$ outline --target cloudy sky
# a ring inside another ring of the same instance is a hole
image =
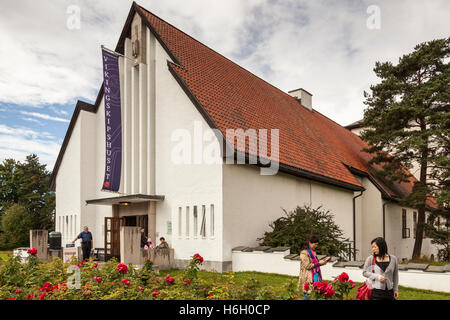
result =
[[[450,36],[450,0],[417,1],[413,0],[353,1],[292,0],[282,1],[254,0],[140,0],[139,4],[284,91],[302,87],[313,94],[313,107],[343,126],[362,118],[364,108],[362,92],[378,81],[372,71],[375,61],[391,61],[395,63],[401,55],[411,52],[416,44],[433,39]],[[0,1],[0,161],[11,157],[22,161],[28,153],[35,153],[52,169],[78,98],[93,103],[101,83],[101,67],[100,45],[115,47],[132,2],[127,0],[99,0],[95,1],[69,0],[16,0]],[[79,11],[79,24],[74,19]]]

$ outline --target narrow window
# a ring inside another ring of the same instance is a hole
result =
[[[210,236],[213,237],[214,237],[214,206],[215,205],[211,204],[210,209]]]
[[[186,209],[186,237],[189,237],[189,217],[190,213],[189,210],[189,206],[187,206]]]
[[[179,207],[178,210],[178,234],[180,238],[182,235],[182,207]]]
[[[410,236],[409,231],[410,231],[408,227],[407,229],[407,224],[406,209],[402,209],[402,238],[409,238]]]
[[[415,238],[417,226],[417,212],[413,212],[413,230],[414,238]]]
[[[167,235],[172,235],[172,223],[171,221],[167,221]]]
[[[202,221],[201,226],[200,233],[203,238],[206,237],[206,206],[204,205],[202,205]]]
[[[195,238],[198,234],[198,217],[197,206],[194,206],[193,212],[194,218],[194,227],[193,234]]]

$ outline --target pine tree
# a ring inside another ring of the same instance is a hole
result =
[[[363,126],[367,128],[361,137],[371,145],[364,151],[372,153],[374,157],[370,162],[381,164],[384,169],[378,173],[389,181],[406,182],[412,177],[405,168],[410,169],[414,164],[418,164],[420,169],[420,178],[414,184],[411,194],[399,200],[402,205],[417,208],[418,214],[415,243],[412,255],[413,259],[420,257],[425,223],[425,213],[433,207],[439,207],[442,213],[447,211],[449,201],[450,143],[450,38],[434,40],[417,45],[414,51],[401,57],[397,65],[387,62],[377,62],[374,71],[381,80],[379,84],[371,86],[371,93],[366,96]]]

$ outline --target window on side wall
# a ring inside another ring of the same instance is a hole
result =
[[[178,233],[179,237],[182,237],[182,207],[179,207],[178,210]]]
[[[417,212],[414,211],[413,214],[413,235],[414,239],[416,237],[417,221]]]
[[[204,239],[206,236],[206,206],[204,205],[202,205],[202,220],[200,232],[201,235]]]
[[[213,237],[214,237],[215,226],[214,225],[214,206],[212,203],[210,206],[210,236]]]
[[[403,239],[410,238],[410,230],[411,229],[407,228],[407,222],[406,209],[402,209],[402,237]]]
[[[194,237],[197,237],[198,233],[198,217],[197,206],[194,206],[193,208],[194,224],[194,228],[193,233]]]
[[[189,235],[189,223],[190,225],[189,218],[190,214],[189,210],[189,206],[187,206],[186,209],[186,236],[188,239]]]

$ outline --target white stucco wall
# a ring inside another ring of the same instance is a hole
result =
[[[411,259],[415,240],[413,216],[413,212],[418,212],[417,210],[400,206],[394,203],[389,203],[386,207],[386,240],[388,244],[389,251],[400,259]],[[429,258],[432,253],[436,259],[437,257],[438,248],[435,245],[431,244],[431,238],[423,238],[421,254]],[[406,209],[406,227],[410,229],[410,238],[402,239],[402,209]]]
[[[70,216],[72,216],[72,221],[76,220],[73,216],[77,216],[77,222],[80,218],[81,204],[81,169],[80,165],[81,153],[80,147],[81,143],[81,124],[78,120],[74,127],[69,144],[68,144],[56,178],[56,231],[62,232],[62,245],[70,241],[75,237],[75,232],[79,229],[73,226],[71,231],[65,219],[70,223]]]
[[[239,246],[256,246],[260,242],[256,239],[263,236],[265,231],[270,231],[269,223],[284,215],[282,208],[288,211],[292,210],[297,206],[310,205],[315,208],[320,206],[334,214],[334,219],[344,232],[344,237],[352,239],[352,202],[353,192],[344,189],[310,181],[280,172],[276,176],[259,175],[259,167],[248,165],[231,164],[223,166],[223,222],[224,226],[223,243],[224,259],[231,260],[231,248]]]
[[[222,198],[221,194],[222,182],[222,170],[220,164],[175,164],[172,158],[172,150],[180,142],[171,140],[172,135],[176,130],[185,129],[193,140],[195,123],[200,124],[204,132],[210,129],[208,125],[168,70],[167,63],[170,58],[156,40],[156,84],[156,147],[155,151],[156,169],[156,194],[165,196],[164,201],[157,203],[156,210],[157,237],[164,236],[175,250],[175,259],[184,260],[198,252],[208,261],[222,261],[222,224]],[[207,235],[205,239],[199,235],[201,223],[203,205],[206,206]],[[214,204],[215,236],[210,236],[210,206]],[[197,235],[193,234],[194,230],[193,205],[198,207],[198,221]],[[186,206],[190,208],[189,212],[190,218],[189,236],[186,235]],[[182,207],[182,228],[181,237],[179,233],[179,223],[178,212],[178,207]],[[167,234],[167,221],[172,222],[172,235]],[[203,147],[207,146],[211,142],[204,142]],[[192,158],[194,158],[194,150],[192,150]]]
[[[358,257],[360,258],[370,255],[372,251],[371,246],[371,242],[374,238],[383,236],[383,227],[382,204],[381,192],[372,183],[368,178],[362,178],[362,186],[366,189],[361,197],[361,229],[357,231],[356,238],[361,240],[360,250]]]

